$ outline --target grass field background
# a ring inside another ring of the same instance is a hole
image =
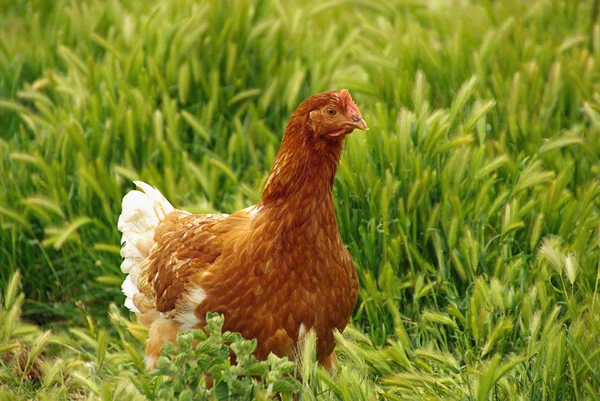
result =
[[[144,329],[131,322],[122,306],[119,237],[116,227],[121,198],[138,178],[157,186],[175,206],[196,212],[231,212],[257,202],[289,116],[299,102],[314,93],[335,88],[349,88],[371,130],[354,134],[348,140],[334,186],[338,225],[360,276],[360,296],[349,327],[338,339],[339,373],[333,378],[317,368],[308,351],[301,365],[303,399],[600,400],[600,307],[598,297],[600,249],[600,33],[598,1],[336,0],[323,2],[241,1],[0,0],[0,287],[4,293],[0,313],[0,399],[159,399],[158,385],[169,380],[142,371]],[[268,392],[256,391],[254,397],[269,397]]]

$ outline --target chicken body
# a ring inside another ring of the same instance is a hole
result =
[[[126,304],[150,330],[146,353],[148,367],[153,367],[165,341],[174,341],[178,332],[203,327],[206,312],[218,312],[225,316],[225,330],[240,332],[244,337],[258,339],[257,358],[265,360],[269,353],[293,358],[296,345],[308,330],[315,329],[317,336],[317,359],[329,366],[334,346],[333,332],[346,326],[357,298],[357,276],[349,253],[342,243],[336,223],[331,189],[345,136],[355,128],[366,129],[366,125],[347,91],[333,91],[313,96],[301,104],[290,119],[279,151],[264,188],[262,200],[256,205],[229,215],[195,215],[176,209],[155,189],[144,183],[135,182],[144,192],[132,191],[123,199],[123,212],[119,220],[119,229],[123,232],[122,269],[128,275],[122,288],[127,296]]]

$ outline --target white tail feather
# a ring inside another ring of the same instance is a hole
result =
[[[125,306],[134,312],[139,312],[133,302],[134,295],[139,292],[137,284],[140,266],[144,260],[149,254],[154,244],[154,231],[162,219],[174,209],[165,197],[155,188],[141,181],[134,182],[143,192],[135,190],[125,195],[122,202],[122,212],[118,220],[118,229],[123,233],[121,241],[121,255],[124,259],[121,265],[121,270],[127,275],[122,285],[122,290],[126,297]]]

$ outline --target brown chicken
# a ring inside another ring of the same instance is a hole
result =
[[[317,334],[317,359],[329,369],[335,363],[333,330],[344,330],[357,299],[357,275],[349,253],[342,243],[335,219],[332,185],[346,136],[356,129],[367,130],[367,126],[348,90],[318,93],[302,102],[290,118],[278,153],[264,187],[262,199],[258,204],[232,214],[197,215],[173,208],[158,190],[141,181],[135,184],[145,192],[131,191],[124,198],[117,228],[122,232],[122,271],[128,274],[123,284],[127,307],[137,314],[139,321],[150,327],[145,359],[149,368],[153,368],[165,341],[174,341],[178,332],[203,327],[206,312],[218,312],[225,316],[225,330],[240,332],[244,338],[257,338],[256,358],[265,359],[269,353],[293,358],[296,345],[311,328]]]

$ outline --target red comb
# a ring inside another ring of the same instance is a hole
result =
[[[356,105],[352,97],[347,89],[342,89],[340,92],[340,97],[342,101],[346,104],[346,106],[354,111],[358,114],[360,114]]]

